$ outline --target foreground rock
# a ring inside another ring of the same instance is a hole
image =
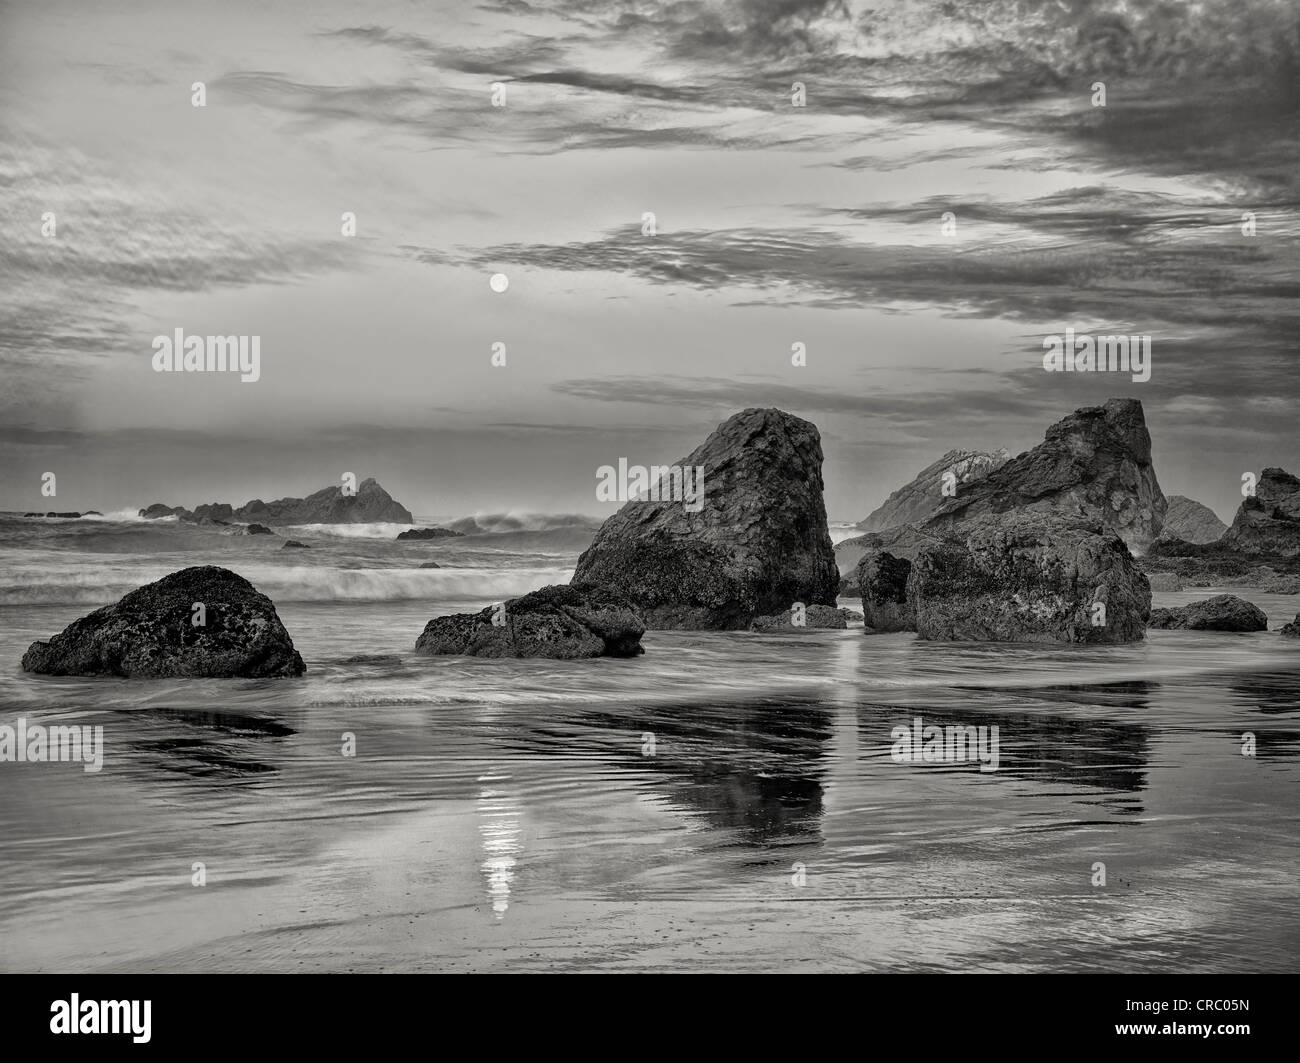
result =
[[[849,618],[847,610],[821,605],[811,605],[802,610],[802,623],[795,622],[801,617],[793,608],[778,614],[756,618],[749,627],[752,631],[777,631],[815,629],[846,629]]]
[[[1140,401],[1131,399],[1111,399],[1102,406],[1079,409],[1048,429],[1043,443],[958,489],[958,496],[946,500],[935,515],[920,526],[927,532],[939,535],[961,523],[984,515],[1021,512],[1100,522],[1104,529],[1116,532],[1134,553],[1144,552],[1161,532],[1167,506],[1152,465],[1151,444]]]
[[[1160,539],[1175,539],[1198,544],[1217,541],[1228,528],[1209,507],[1183,496],[1172,495],[1167,498],[1168,504]]]
[[[1258,606],[1232,595],[1222,594],[1183,607],[1171,609],[1156,609],[1151,612],[1150,624],[1152,628],[1249,632],[1267,630],[1267,616]]]
[[[631,657],[645,652],[640,642],[646,626],[631,603],[621,596],[591,584],[550,586],[504,603],[504,610],[493,605],[475,614],[459,614],[431,619],[415,644],[416,652],[428,655],[459,655],[485,657],[536,657],[566,659],[601,657]]]
[[[224,568],[205,566],[185,569],[131,592],[114,605],[104,607],[78,620],[47,642],[34,642],[21,659],[24,671],[55,675],[118,676],[133,678],[173,677],[258,678],[302,675],[306,669],[270,599],[258,592],[247,580]],[[200,614],[204,624],[197,626],[192,621]]]
[[[908,584],[913,562],[884,551],[873,551],[864,556],[859,563],[855,579],[863,601],[863,621],[867,633],[916,630],[915,608],[908,595]]]
[[[461,532],[439,527],[434,528],[412,529],[399,533],[396,537],[397,541],[428,540],[451,537],[464,537]]]
[[[723,422],[700,447],[676,464],[689,470],[702,466],[702,499],[633,499],[606,521],[578,561],[573,581],[603,585],[633,601],[651,629],[746,629],[756,618],[785,612],[796,602],[834,607],[839,579],[824,509],[820,435],[813,424],[776,409],[748,409]],[[666,474],[659,493],[671,494]]]
[[[1119,536],[1092,523],[1023,514],[975,521],[963,526],[954,541],[920,551],[908,581],[909,606],[914,610],[918,637],[929,640],[1079,643],[1121,643],[1143,640],[1151,601],[1149,583]]]
[[[354,494],[345,494],[341,486],[326,487],[304,498],[289,497],[267,502],[255,499],[237,509],[226,503],[208,503],[192,511],[179,507],[169,507],[160,503],[139,510],[139,516],[152,519],[174,515],[187,522],[246,523],[254,522],[277,525],[386,522],[410,524],[414,522],[410,511],[398,503],[371,477],[361,482]]]
[[[932,516],[945,500],[943,490],[946,482],[959,486],[971,482],[1004,465],[1011,458],[1007,451],[983,452],[955,449],[948,452],[923,470],[908,484],[894,491],[883,504],[856,526],[864,532],[882,531],[902,525],[922,522]]]

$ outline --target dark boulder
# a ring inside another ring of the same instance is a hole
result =
[[[1285,637],[1294,638],[1300,638],[1300,614],[1297,614],[1296,619],[1280,628],[1280,634]]]
[[[757,618],[787,611],[793,603],[834,606],[839,581],[823,502],[822,453],[818,429],[810,423],[776,409],[748,409],[724,421],[701,446],[676,464],[689,470],[702,468],[702,498],[678,492],[678,499],[637,498],[630,501],[604,523],[578,561],[573,582],[595,582],[625,596],[634,603],[652,629],[745,629]],[[666,473],[657,483],[669,486]],[[656,486],[655,494],[673,494]]]
[[[640,642],[646,626],[630,602],[604,588],[588,584],[553,585],[498,605],[489,606],[476,614],[458,614],[431,619],[415,643],[415,652],[428,655],[457,655],[487,657],[536,657],[566,659],[601,657],[631,657],[645,652]]]
[[[858,565],[856,580],[862,597],[864,626],[867,632],[891,632],[917,629],[914,608],[908,596],[908,582],[913,563],[884,551],[872,551],[863,556]]]
[[[453,537],[463,537],[463,533],[445,528],[436,527],[432,528],[412,529],[399,533],[395,539],[399,541],[422,540],[429,540]]]
[[[1170,609],[1156,609],[1152,611],[1149,624],[1152,628],[1247,632],[1267,630],[1267,616],[1260,608],[1249,602],[1230,594],[1221,594],[1183,607]]]
[[[1092,522],[1075,522],[1031,513],[985,518],[963,525],[952,542],[922,550],[913,565],[907,588],[919,638],[930,640],[1076,643],[1119,643],[1143,640],[1151,602],[1149,583],[1120,537]]]
[[[284,542],[281,549],[308,549],[312,548],[307,544],[293,539],[289,539]]]
[[[275,533],[269,528],[263,525],[255,523],[250,523],[242,530],[243,534],[252,535],[274,535]]]
[[[183,507],[171,507],[158,502],[138,511],[138,516],[149,519],[157,519],[172,516],[176,516],[183,520],[193,520],[193,513]]]
[[[198,522],[208,521],[227,524],[232,523],[234,519],[233,507],[226,503],[211,503],[198,506],[192,514],[192,519]]]
[[[133,678],[178,677],[253,678],[303,675],[304,665],[269,598],[261,594],[245,579],[222,567],[206,566],[184,569],[131,592],[115,604],[100,609],[76,621],[47,642],[34,642],[21,659],[24,671],[55,675],[118,676]]]

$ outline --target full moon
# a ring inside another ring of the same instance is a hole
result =
[[[497,273],[491,276],[489,282],[491,288],[494,292],[501,293],[507,290],[509,282],[508,278],[505,274]]]

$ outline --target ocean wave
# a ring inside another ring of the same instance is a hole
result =
[[[584,514],[568,513],[545,513],[529,511],[507,511],[492,513],[478,513],[447,522],[444,526],[466,534],[517,532],[543,532],[572,527],[596,529],[602,524],[602,518]]]
[[[410,530],[418,525],[388,522],[364,522],[345,524],[327,523],[292,525],[273,525],[273,527],[282,527],[296,534],[352,539],[356,538],[367,539],[395,540],[399,533]]]
[[[275,602],[354,601],[498,601],[521,595],[550,584],[567,582],[573,573],[571,568],[443,569],[392,568],[382,569],[256,565],[240,565],[233,569]],[[99,606],[109,604],[141,586],[174,571],[177,567],[140,567],[104,566],[92,569],[83,567],[10,573],[10,578],[0,585],[0,605],[79,604]]]

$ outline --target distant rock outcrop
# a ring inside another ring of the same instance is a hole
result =
[[[956,497],[945,500],[936,514],[921,525],[924,530],[938,534],[972,518],[1017,511],[1055,515],[1069,519],[1095,520],[1119,535],[1134,553],[1141,553],[1160,535],[1167,506],[1152,465],[1151,444],[1140,401],[1133,399],[1111,399],[1101,406],[1079,409],[1048,429],[1044,442],[958,489]]]
[[[961,525],[950,542],[921,550],[912,566],[908,584],[909,606],[914,610],[919,638],[931,640],[1087,643],[1119,643],[1143,640],[1151,601],[1149,585],[1121,538],[1093,522],[1071,521],[1045,514],[1023,513],[986,517]]]
[[[824,508],[820,434],[813,424],[776,409],[747,409],[724,422],[678,466],[702,467],[702,497],[696,502],[637,499],[628,502],[602,525],[592,545],[579,557],[573,582],[590,582],[611,588],[633,601],[651,629],[745,629],[758,617],[782,613],[795,603],[834,606],[838,576]]]
[[[1230,594],[1222,594],[1178,608],[1153,610],[1150,617],[1150,626],[1154,628],[1248,632],[1267,630],[1267,616],[1260,608],[1251,603]]]
[[[284,542],[281,549],[308,549],[312,548],[307,544],[293,539],[289,539]]]
[[[25,517],[39,517],[48,518],[71,519],[80,518],[84,516],[103,516],[97,511],[88,511],[85,513],[73,511],[54,512],[56,511],[38,512],[33,511],[22,514]]]
[[[256,591],[248,581],[225,568],[206,566],[184,569],[131,592],[115,604],[100,609],[76,621],[46,642],[34,642],[21,659],[24,671],[55,675],[116,676],[131,678],[176,677],[275,677],[303,675],[305,668],[270,599]]]
[[[1191,543],[1208,543],[1219,539],[1228,528],[1210,508],[1184,496],[1172,495],[1167,497],[1168,504],[1160,539],[1177,539]]]
[[[464,537],[462,532],[439,527],[412,529],[398,533],[396,537],[397,541],[426,540],[454,537]]]
[[[172,516],[185,520],[194,520],[194,514],[183,507],[171,507],[160,503],[156,503],[138,511],[138,516],[148,519],[159,519]]]
[[[856,526],[863,532],[881,531],[902,525],[922,522],[932,516],[945,500],[944,489],[946,482],[959,487],[983,476],[1011,460],[1008,452],[1001,448],[993,453],[957,449],[951,450],[923,470],[909,483],[894,491],[885,502]]]
[[[1292,638],[1300,638],[1300,614],[1297,614],[1295,620],[1283,626],[1279,631],[1282,636]]]
[[[913,560],[922,548],[943,544],[949,534],[947,530],[932,532],[916,525],[905,525],[878,532],[873,532],[842,541],[834,547],[834,551],[838,568],[853,589],[843,593],[860,593],[857,583],[857,568],[862,558],[869,554],[884,551],[898,558]]]
[[[488,657],[534,657],[572,659],[606,656],[631,657],[645,652],[640,641],[646,627],[630,602],[604,588],[586,583],[547,587],[504,603],[504,607],[490,606],[475,614],[458,614],[431,619],[415,644],[415,652],[427,655],[458,655]]]
[[[414,522],[411,512],[398,503],[371,477],[360,482],[355,494],[347,494],[338,486],[327,487],[302,499],[285,498],[266,503],[256,498],[233,512],[236,519],[282,525],[385,522],[410,524]]]
[[[395,501],[372,477],[361,482],[354,494],[345,493],[341,486],[326,487],[304,498],[283,498],[267,503],[257,498],[236,509],[225,503],[211,503],[199,506],[195,511],[156,503],[138,511],[141,517],[152,519],[174,515],[187,522],[229,523],[234,522],[280,525],[365,523],[378,522],[413,524],[413,517],[409,510]]]

